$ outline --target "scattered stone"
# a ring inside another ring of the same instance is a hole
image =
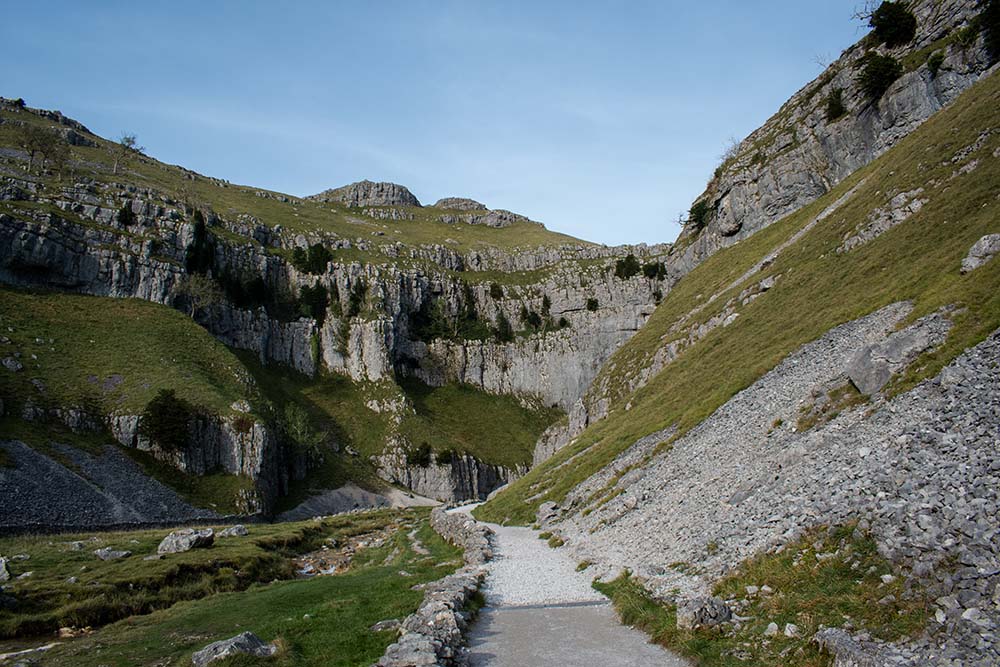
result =
[[[699,627],[713,627],[731,620],[732,612],[726,603],[718,597],[710,598],[692,598],[680,601],[677,605],[676,624],[679,629],[693,629]]]
[[[251,632],[244,632],[229,639],[215,642],[192,655],[192,662],[195,667],[203,667],[215,661],[238,655],[247,655],[259,657],[269,657],[275,654],[277,650],[276,646],[264,642]]]
[[[783,632],[785,636],[791,638],[800,636],[800,630],[798,626],[791,623],[787,623],[784,628]]]
[[[161,554],[153,554],[142,557],[144,561],[156,561],[161,560],[165,557]]]
[[[106,547],[95,550],[93,553],[100,559],[106,561],[118,560],[121,559],[126,558],[132,555],[131,551],[123,550],[115,550],[109,547]]]
[[[769,637],[776,636],[779,632],[779,626],[774,622],[769,623],[764,632],[764,636]]]
[[[13,357],[7,357],[2,360],[2,365],[8,370],[12,372],[18,372],[22,370],[23,366],[18,360]]]
[[[0,555],[0,582],[5,582],[11,580],[11,574],[8,568],[8,560]]]
[[[207,548],[213,546],[215,535],[211,528],[201,530],[190,528],[174,531],[164,538],[157,549],[158,554],[179,553],[185,552],[195,548]]]
[[[218,536],[221,538],[228,537],[238,537],[247,536],[249,533],[248,529],[242,524],[237,524],[219,532]]]
[[[380,621],[371,626],[370,629],[373,632],[393,631],[398,630],[401,625],[401,621],[398,619],[389,619]]]

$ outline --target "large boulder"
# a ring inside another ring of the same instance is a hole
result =
[[[251,632],[244,632],[232,638],[212,643],[196,653],[192,657],[192,663],[197,667],[203,667],[215,661],[242,654],[259,657],[268,657],[274,655],[277,649],[274,645],[263,642],[260,638]]]
[[[990,234],[982,237],[971,247],[967,255],[962,261],[961,272],[963,274],[973,271],[992,259],[995,255],[1000,254],[1000,234]]]
[[[162,554],[185,552],[195,548],[206,548],[212,546],[215,537],[214,532],[211,528],[201,530],[188,528],[172,532],[164,538],[157,549],[157,553]]]
[[[883,342],[864,348],[849,362],[846,373],[852,384],[863,394],[870,396],[883,388],[895,374],[903,370],[922,353],[939,345],[944,341],[951,326],[951,321],[942,315],[936,313],[919,320],[912,325],[891,335]]]
[[[679,629],[693,629],[699,627],[713,627],[729,621],[732,617],[732,612],[725,602],[719,598],[698,597],[680,601],[677,605],[676,624]]]

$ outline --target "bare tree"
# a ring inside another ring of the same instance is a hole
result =
[[[29,161],[28,166],[29,175],[33,170],[36,158],[52,151],[52,146],[58,139],[54,133],[41,127],[33,125],[24,125],[19,129],[17,140],[18,146],[28,154]]]
[[[120,167],[124,167],[132,157],[140,154],[146,149],[138,145],[136,135],[133,134],[123,133],[116,144],[112,144],[110,148],[114,162],[113,163],[113,174],[118,175]]]
[[[866,23],[870,20],[875,11],[881,3],[881,0],[865,0],[863,4],[859,7],[857,7],[852,15],[852,19],[862,21]]]
[[[222,302],[223,294],[218,284],[212,279],[205,275],[199,274],[188,274],[177,287],[175,294],[185,298],[188,304],[190,317],[194,319],[198,311],[205,309]]]
[[[53,139],[43,152],[45,162],[62,177],[69,160],[71,154],[69,144],[59,135],[52,133]]]

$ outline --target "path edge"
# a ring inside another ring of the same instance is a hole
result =
[[[470,602],[481,587],[486,575],[485,565],[493,558],[491,540],[492,530],[464,513],[449,513],[444,506],[431,510],[430,526],[448,542],[463,549],[465,565],[453,573],[426,585],[423,600],[417,610],[402,622],[398,640],[387,648],[375,667],[412,667],[420,665],[436,665],[455,667],[468,663],[465,636],[474,612],[467,611]]]

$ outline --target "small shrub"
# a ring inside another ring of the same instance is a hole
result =
[[[232,426],[235,431],[241,434],[246,434],[250,432],[255,424],[255,420],[250,416],[245,414],[241,414],[232,419]]]
[[[932,77],[936,77],[943,63],[945,55],[940,51],[936,51],[930,55],[927,61],[928,69]]]
[[[497,340],[501,342],[510,342],[514,340],[514,332],[510,322],[503,312],[497,314],[497,326],[494,335]]]
[[[407,464],[413,466],[418,466],[424,468],[428,467],[432,460],[432,448],[428,443],[424,442],[418,448],[408,450],[406,456]]]
[[[983,30],[981,21],[981,17],[976,17],[967,25],[955,32],[955,43],[964,50],[966,50],[974,46],[978,41],[980,34]]]
[[[641,267],[638,261],[634,255],[630,253],[624,258],[616,261],[615,270],[616,277],[626,280],[640,273]]]
[[[440,466],[450,465],[457,456],[456,451],[450,448],[439,452],[435,456],[435,462]]]
[[[22,98],[17,98],[17,99],[13,101],[13,105],[18,108],[21,109],[25,108],[26,104],[25,100]]]
[[[662,280],[666,277],[666,268],[664,262],[652,262],[650,263],[646,263],[642,265],[642,272],[645,277],[649,279]]]
[[[495,282],[490,284],[490,296],[495,300],[503,299],[504,293],[502,286]]]
[[[560,317],[558,321],[558,328],[561,329],[570,328],[570,323],[566,317]]]
[[[845,115],[847,110],[843,101],[843,94],[841,88],[833,88],[828,95],[826,105],[826,118],[828,122],[833,122]]]
[[[985,38],[985,44],[990,60],[991,64],[1000,61],[1000,0],[989,0],[986,5],[979,18]]]
[[[862,61],[862,68],[857,80],[859,85],[871,101],[878,101],[890,86],[902,75],[903,71],[901,64],[894,58],[873,53],[869,53]]]
[[[196,414],[193,406],[183,399],[177,397],[173,389],[161,389],[157,394],[146,406],[141,414],[138,429],[140,434],[166,451],[180,451],[186,448],[190,435],[190,425]]]
[[[326,287],[317,280],[311,288],[308,285],[301,287],[299,299],[300,311],[303,316],[315,319],[320,327],[324,323],[329,299],[328,293]]]
[[[655,303],[658,304],[662,301],[663,295],[661,290],[659,289],[653,291],[653,298]]]
[[[525,319],[525,323],[532,329],[537,330],[541,328],[543,321],[542,317],[534,311],[530,311]]]
[[[891,48],[909,43],[915,37],[917,25],[917,19],[902,2],[885,1],[872,14],[869,20],[869,25],[873,28],[876,38],[882,43]]]
[[[363,280],[359,279],[351,286],[348,302],[348,308],[347,317],[354,317],[361,313],[361,308],[364,303],[367,292],[367,286]]]
[[[547,316],[550,314],[551,305],[551,301],[548,295],[543,295],[542,306],[542,315]]]
[[[598,310],[599,306],[598,300],[595,298],[588,298],[586,302],[586,309],[589,311],[594,312]]]
[[[692,225],[696,231],[702,229],[707,224],[710,211],[710,206],[706,200],[699,200],[692,205],[689,211],[688,223]]]
[[[117,214],[117,222],[123,227],[128,227],[136,223],[136,217],[130,205],[126,203],[119,210]]]
[[[192,241],[186,249],[185,265],[188,272],[196,274],[205,274],[213,269],[215,257],[215,248],[213,238],[208,234],[205,218],[200,210],[195,210],[193,219],[194,227]]]

